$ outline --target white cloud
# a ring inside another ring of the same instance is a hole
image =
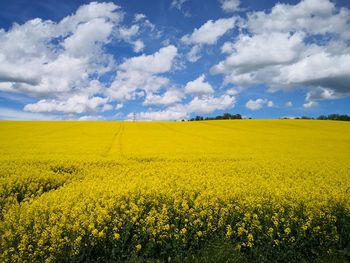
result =
[[[37,98],[38,102],[25,105],[24,110],[37,112],[36,116],[41,116],[39,112],[55,112],[80,115],[85,112],[92,112],[98,116],[98,112],[120,109],[126,101],[138,98],[143,98],[143,105],[155,105],[167,108],[162,111],[153,110],[145,111],[144,117],[153,114],[159,118],[188,116],[193,113],[203,113],[215,111],[235,104],[235,95],[254,84],[266,84],[269,91],[301,89],[306,92],[304,108],[316,107],[319,101],[337,99],[350,95],[350,26],[350,12],[348,7],[338,8],[333,0],[303,0],[297,4],[277,4],[270,10],[249,13],[247,18],[233,17],[210,20],[180,39],[185,46],[185,54],[188,61],[196,62],[204,55],[202,51],[213,52],[218,50],[206,46],[216,44],[221,37],[238,27],[240,33],[236,38],[229,36],[230,41],[223,44],[219,55],[227,57],[211,68],[211,73],[223,75],[224,90],[219,94],[215,94],[214,88],[205,80],[205,74],[187,83],[182,91],[173,87],[168,73],[174,69],[183,69],[186,62],[176,58],[178,54],[177,48],[169,43],[174,40],[167,32],[160,33],[144,14],[135,14],[131,19],[131,24],[122,23],[124,14],[118,5],[111,3],[102,3],[92,2],[82,6],[74,13],[57,22],[39,19],[32,19],[23,24],[15,24],[9,29],[0,29],[0,90],[10,93],[23,94],[29,97]],[[124,59],[118,65],[115,59],[122,59],[118,54],[110,53],[109,44],[124,40],[137,53],[142,52],[148,40],[143,38],[147,32],[166,46],[153,54],[146,54]],[[239,8],[240,0],[220,0],[224,12],[236,12]],[[248,100],[249,108],[275,107],[274,103],[265,99]],[[186,0],[172,0],[172,7],[181,10]],[[190,100],[187,104],[180,104],[183,98]],[[110,76],[114,77],[112,84],[107,80]],[[231,89],[227,89],[226,84],[234,84]],[[20,114],[35,114],[28,112],[16,112]],[[169,41],[163,42],[166,37]]]
[[[118,32],[119,37],[125,40],[130,40],[131,38],[132,37],[138,34],[139,30],[140,29],[138,25],[132,25],[130,28],[122,27],[119,28],[119,32]]]
[[[188,61],[193,62],[194,62],[198,61],[201,57],[201,55],[199,54],[201,50],[201,45],[194,45],[191,49],[187,54],[186,56],[188,60]]]
[[[318,103],[315,101],[310,101],[308,102],[304,104],[303,103],[303,107],[309,109],[310,108],[314,108],[318,106]]]
[[[189,0],[172,0],[171,5],[172,8],[177,8],[175,9],[181,10],[184,3],[188,1]]]
[[[101,120],[105,120],[107,119],[103,116],[99,115],[95,116],[97,115],[85,115],[78,118],[79,121],[92,121]]]
[[[251,110],[257,110],[262,108],[264,103],[264,100],[263,99],[259,99],[255,100],[256,101],[250,99],[246,104],[246,108],[250,109]]]
[[[289,101],[285,103],[285,107],[293,107],[293,103],[290,101]]]
[[[25,112],[20,110],[12,109],[4,107],[0,107],[0,119],[5,120],[56,120],[60,119],[60,117],[56,115],[37,113]]]
[[[138,94],[138,90],[141,90],[147,93],[153,93],[157,91],[162,87],[169,85],[169,79],[157,75],[170,71],[174,63],[174,59],[177,55],[177,48],[172,45],[162,48],[157,52],[151,55],[143,55],[131,58],[128,59],[118,66],[117,76],[111,86],[106,92],[107,95],[112,98],[118,100],[133,100]]]
[[[131,99],[138,96],[144,96],[145,92],[155,92],[161,87],[168,85],[169,79],[156,75],[170,71],[177,49],[173,46],[169,46],[152,55],[136,57],[125,60],[121,65],[117,66],[112,55],[107,53],[104,47],[115,37],[122,39],[132,45],[135,52],[143,51],[144,45],[142,39],[134,40],[140,31],[140,27],[137,23],[129,27],[120,25],[123,16],[118,6],[108,3],[99,3],[93,2],[79,8],[76,13],[63,19],[58,23],[36,19],[30,21],[22,25],[16,25],[7,32],[1,30],[0,36],[0,90],[30,94],[41,98],[38,102],[29,104],[24,107],[25,111],[38,112],[61,112],[69,114],[80,114],[84,112],[109,111],[113,107],[108,103],[116,99]],[[117,76],[110,89],[106,89],[98,80],[101,75],[115,71],[117,69]],[[154,26],[141,14],[137,14],[134,18],[136,22],[142,21],[153,30]],[[101,94],[109,95],[109,98],[102,98]],[[51,41],[58,42],[54,46]]]
[[[268,74],[264,74],[264,70],[260,70],[258,71],[245,73],[241,74],[233,72],[226,75],[225,74],[224,84],[233,83],[235,84],[242,89],[247,86],[265,82],[269,76],[270,72],[265,72]],[[210,73],[214,73],[213,68],[212,68]]]
[[[278,3],[272,9],[270,13],[260,12],[253,12],[248,17],[248,26],[251,31],[256,33],[265,32],[290,32],[303,31],[312,34],[324,34],[328,33],[340,35],[345,38],[350,38],[350,29],[348,25],[350,12],[349,14],[349,9],[343,8],[337,11],[334,3],[328,0],[304,0],[295,5],[293,5]]]
[[[156,31],[155,25],[149,21],[145,14],[134,14],[133,25],[129,26],[119,26],[114,35],[115,37],[128,43],[133,46],[133,50],[136,54],[144,50],[145,45],[142,39],[146,34],[149,35],[150,33],[152,38],[158,38],[162,35],[161,31]]]
[[[189,112],[193,112],[197,113],[204,114],[210,113],[216,110],[223,110],[229,108],[231,108],[235,106],[236,100],[234,96],[224,95],[220,96],[222,97],[205,96],[199,97],[195,97],[187,106],[187,111]]]
[[[340,98],[344,96],[344,95],[331,89],[327,88],[319,87],[315,87],[308,92],[306,97],[306,101],[315,100],[328,100]]]
[[[0,91],[8,92],[19,93],[13,88],[13,84],[9,82],[0,82]]]
[[[303,105],[304,108],[314,108],[318,106],[318,101],[321,100],[330,100],[337,99],[345,96],[343,95],[345,94],[340,93],[337,91],[332,89],[320,87],[314,87],[308,91],[305,99],[305,103]]]
[[[229,54],[233,53],[233,52],[235,49],[235,47],[233,43],[231,42],[225,42],[221,48],[221,52],[224,53]]]
[[[177,120],[187,118],[193,113],[202,114],[206,114],[218,110],[222,110],[234,107],[236,102],[235,97],[227,94],[217,97],[213,96],[214,89],[210,84],[205,81],[205,75],[201,75],[196,80],[188,82],[184,89],[187,94],[194,94],[195,96],[186,104],[174,104],[181,101],[184,95],[182,92],[174,88],[168,90],[161,95],[158,95],[150,93],[145,97],[144,105],[170,105],[164,110],[152,110],[138,113],[136,117],[139,120]],[[132,120],[133,114],[130,113],[128,117]]]
[[[199,94],[197,95],[206,94],[210,94],[214,92],[214,90],[212,86],[207,82],[205,80],[205,75],[203,74],[196,79],[187,83],[185,87],[185,91],[186,93]]]
[[[140,35],[140,30],[141,32],[140,26],[136,24],[133,25],[129,27],[119,27],[118,30],[118,38],[121,39],[126,42],[131,44],[134,52],[137,53],[142,52],[145,46],[144,43],[141,39],[134,40],[136,36]],[[139,18],[141,17],[137,16],[138,22],[142,21],[145,18]],[[140,16],[143,14],[139,14]]]
[[[137,53],[142,51],[143,50],[145,46],[143,41],[141,40],[137,40],[133,42],[134,47],[133,48],[134,52],[136,52]]]
[[[177,111],[169,109],[168,110],[158,111],[141,112],[136,114],[136,119],[139,120],[158,121],[177,120],[187,118],[187,113],[182,111]],[[127,117],[130,119],[133,119],[133,113],[129,113]]]
[[[32,104],[27,104],[24,108],[25,111],[34,112],[45,112],[50,113],[55,112],[59,112],[71,114],[78,114],[86,112],[97,112],[99,107],[107,107],[104,105],[108,102],[108,98],[94,97],[90,98],[84,95],[76,95],[71,97],[66,101],[50,100],[44,99]]]
[[[172,66],[173,60],[177,54],[177,48],[172,45],[162,48],[157,52],[151,55],[143,55],[135,57],[128,59],[118,67],[120,70],[129,72],[130,71],[140,71],[149,73],[154,74],[162,73],[166,72],[170,70]]]
[[[113,108],[109,103],[116,99],[131,99],[138,96],[144,96],[144,92],[155,92],[161,87],[169,85],[169,79],[158,75],[171,69],[173,59],[177,53],[177,49],[173,46],[166,47],[153,55],[127,59],[120,66],[116,66],[114,55],[110,54],[105,47],[113,40],[117,39],[125,41],[130,44],[135,52],[141,52],[144,48],[144,42],[140,39],[135,40],[143,28],[154,30],[154,25],[142,14],[136,14],[134,20],[135,24],[128,26],[122,25],[123,14],[118,6],[112,3],[102,3],[93,2],[82,6],[73,14],[56,23],[48,20],[34,19],[29,21],[22,25],[15,25],[7,31],[0,29],[0,90],[8,92],[21,93],[41,99],[37,102],[29,104],[24,107],[25,111],[38,112],[61,112],[69,114],[80,114],[84,112],[108,111]],[[117,77],[109,90],[98,81],[106,73],[112,73],[117,71]],[[108,95],[111,97],[105,98],[100,94]]]
[[[251,36],[245,35],[240,35],[237,41],[233,45],[231,49],[232,54],[225,60],[214,66],[211,70],[213,74],[224,73],[230,73],[235,70],[234,74],[240,73],[240,74],[256,70],[257,69],[272,65],[285,64],[291,63],[297,59],[304,47],[303,38],[302,34],[276,33],[272,33],[270,34],[263,34]],[[226,48],[227,52],[228,48]]]
[[[123,108],[125,106],[121,103],[117,103],[119,104],[116,104],[115,109],[118,110]]]
[[[208,21],[203,25],[199,28],[194,30],[191,35],[186,35],[181,38],[181,41],[185,43],[186,44],[209,44],[211,45],[216,43],[218,39],[231,29],[233,29],[235,25],[236,20],[235,16],[230,18],[225,18],[219,19],[215,21],[211,20]]]
[[[191,113],[203,114],[207,114],[212,112],[216,110],[222,110],[234,107],[236,102],[235,97],[227,95],[223,95],[219,97],[215,97],[211,95],[207,96],[195,97],[187,104],[177,104],[169,107],[164,110],[158,111],[153,111],[141,112],[136,114],[136,120],[177,120],[184,119],[189,117]],[[133,112],[128,115],[129,120],[133,118]]]
[[[90,2],[89,4],[83,5],[79,7],[75,14],[66,17],[62,19],[58,25],[61,32],[59,33],[74,31],[76,27],[80,24],[85,23],[92,20],[96,18],[104,18],[111,22],[118,23],[124,18],[121,12],[117,12],[120,8],[119,6],[113,3],[108,3],[104,2],[102,3],[94,2]]]
[[[274,105],[273,101],[265,99],[257,98],[259,99],[253,100],[250,99],[246,104],[246,108],[253,111],[261,109],[266,106],[269,107],[274,107]]]
[[[233,12],[238,11],[240,3],[240,0],[220,0],[221,4],[221,7],[224,12]]]
[[[134,15],[134,21],[137,22],[144,20],[147,18],[145,14],[139,13],[138,13]]]
[[[273,58],[259,61],[259,58],[251,63],[248,60],[246,64],[238,65],[238,61],[231,61],[228,59],[212,68],[212,73],[222,72],[225,76],[225,83],[234,83],[239,86],[248,86],[261,83],[265,83],[269,85],[269,91],[287,90],[291,90],[299,88],[307,88],[310,99],[335,99],[344,97],[350,94],[350,87],[348,84],[350,81],[350,54],[334,55],[325,52],[321,52],[307,55],[302,55],[309,50],[306,48],[300,52],[302,57],[293,59],[289,62],[285,59],[285,63],[273,61]]]
[[[249,13],[247,20],[240,24],[241,30],[240,36],[231,43],[227,41],[221,48],[222,53],[228,54],[227,58],[211,68],[211,74],[224,74],[224,85],[231,83],[235,84],[239,89],[258,84],[267,84],[269,91],[301,89],[307,89],[306,102],[327,99],[336,99],[350,95],[350,65],[350,50],[348,42],[350,38],[350,12],[348,8],[337,8],[334,3],[328,0],[304,0],[295,5],[277,3],[270,11]]]
[[[267,103],[267,107],[271,107],[269,108],[274,107],[275,107],[275,105],[273,101],[268,101]]]
[[[345,54],[336,56],[323,52],[308,56],[293,64],[282,67],[281,68],[278,75],[274,77],[273,82],[278,83],[281,85],[290,86],[300,85],[307,86],[314,86],[316,89],[320,87],[333,89],[333,94],[338,93],[344,93],[342,94],[350,93],[349,80],[350,82],[350,54]]]
[[[228,95],[237,95],[239,92],[239,90],[235,88],[230,88],[232,89],[227,89],[225,93]]]
[[[168,38],[164,40],[161,42],[161,45],[165,46],[169,46],[171,43],[170,39]]]
[[[100,92],[102,87],[99,83],[98,79],[100,75],[112,70],[114,63],[113,56],[104,52],[103,47],[110,42],[114,29],[118,27],[123,16],[118,6],[112,3],[101,3],[91,2],[90,4],[81,6],[73,15],[65,17],[60,22],[45,21],[37,18],[26,22],[22,25],[14,24],[8,31],[0,30],[0,80],[1,84],[0,89],[12,92],[22,93],[39,98],[47,97],[47,99],[42,99],[37,103],[27,105],[26,109],[38,112],[42,109],[47,112],[49,108],[57,109],[67,101],[73,102],[67,98],[75,98],[82,96],[93,98],[94,93]],[[79,107],[89,110],[92,99],[84,100],[88,105]]]
[[[104,104],[102,107],[101,111],[104,112],[110,111],[114,109],[114,107],[110,104]]]
[[[164,93],[165,94],[160,95],[149,93],[146,97],[143,104],[146,105],[168,105],[176,103],[181,101],[183,96],[183,93],[178,90],[179,89],[172,88],[168,90]]]
[[[66,54],[75,57],[88,56],[92,53],[96,53],[100,54],[100,44],[105,44],[109,41],[109,37],[113,29],[113,24],[109,22],[102,18],[98,18],[87,22],[83,24],[79,24],[76,29],[74,33],[63,41],[62,46],[66,49]]]

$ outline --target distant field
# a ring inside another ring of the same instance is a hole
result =
[[[223,250],[223,257],[244,261],[269,262],[273,261],[298,262],[330,257],[345,258],[350,256],[350,123],[332,121],[283,120],[236,120],[232,121],[170,122],[0,122],[0,262],[65,261],[116,261],[154,259],[183,262],[218,257],[217,251]],[[202,252],[209,247],[211,252]]]

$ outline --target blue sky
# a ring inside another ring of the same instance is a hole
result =
[[[225,112],[236,113],[255,118],[277,118],[287,116],[316,116],[333,113],[350,114],[350,2],[346,0],[331,1],[327,0],[278,1],[236,0],[154,0],[150,1],[132,0],[110,1],[48,1],[2,0],[0,4],[0,119],[33,119],[129,120],[135,116],[139,120],[172,120],[187,119],[197,115],[214,116]]]

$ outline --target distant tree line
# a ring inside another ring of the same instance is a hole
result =
[[[297,119],[308,119],[313,120],[311,119],[324,120],[329,120],[346,121],[350,121],[350,116],[346,115],[335,114],[331,114],[329,115],[322,115],[316,118],[309,117],[305,116],[294,118]]]
[[[223,115],[219,115],[215,117],[209,117],[197,116],[194,118],[192,118],[188,121],[195,121],[212,120],[225,120],[238,119],[242,119],[242,116],[240,114],[236,114],[224,113]]]
[[[300,117],[295,117],[294,119],[319,120],[329,120],[346,121],[350,121],[350,116],[346,115],[335,114],[332,114],[328,115],[322,115],[316,118],[304,116]],[[236,114],[224,113],[223,115],[219,115],[215,117],[209,117],[197,116],[193,118],[189,119],[189,121],[194,121],[213,120],[227,120],[238,119],[242,119],[242,117],[240,114]],[[287,119],[289,118],[284,118]]]

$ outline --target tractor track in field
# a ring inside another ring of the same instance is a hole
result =
[[[122,140],[124,133],[125,127],[126,126],[121,123],[121,126],[118,138],[118,144],[119,154],[121,158],[125,158],[125,155],[123,149],[123,145]]]
[[[120,134],[123,128],[121,127],[123,127],[122,123],[119,123],[118,129],[117,130],[114,134],[111,140],[106,149],[101,155],[103,157],[107,157],[110,153],[113,147],[113,146],[117,140],[118,137],[120,137]],[[118,141],[118,147],[119,145],[119,139]]]

